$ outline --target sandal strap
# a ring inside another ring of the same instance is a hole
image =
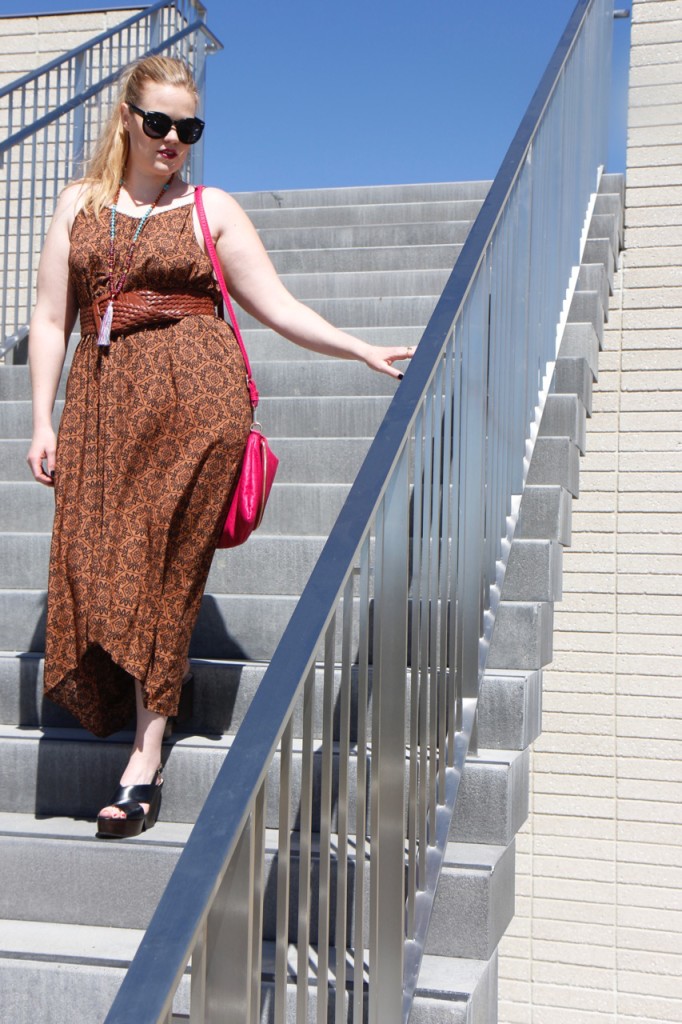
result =
[[[144,816],[144,811],[140,804],[136,801],[131,799],[122,799],[120,800],[116,800],[109,806],[113,806],[125,812],[126,818],[131,820],[139,818]]]
[[[163,783],[158,770],[154,780],[151,784],[139,784],[128,786],[120,786],[116,792],[110,806],[118,806],[125,810],[124,804],[137,805],[141,803],[146,803],[151,804],[157,791]]]

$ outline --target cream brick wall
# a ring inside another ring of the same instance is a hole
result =
[[[93,37],[119,24],[138,11],[139,7],[131,6],[130,9],[99,10],[61,14],[0,18],[0,87],[5,84],[86,42]]]
[[[625,249],[613,296],[580,481],[581,496],[573,505],[573,544],[564,557],[564,601],[555,608],[555,658],[545,674],[543,732],[532,755],[531,814],[517,846],[518,893],[516,918],[501,945],[499,1024],[638,1024],[682,1022],[682,327],[682,0],[633,0]]]

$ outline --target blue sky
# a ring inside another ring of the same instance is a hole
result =
[[[573,8],[575,0],[428,0],[420,5],[406,0],[347,0],[342,4],[322,4],[317,0],[251,0],[245,3],[205,0],[208,24],[224,45],[224,51],[209,58],[207,74],[205,181],[233,191],[240,190],[477,179],[493,177]],[[614,21],[615,108],[608,170],[624,170],[624,119],[629,22]],[[3,0],[2,14],[96,8],[98,3]],[[110,9],[127,5],[111,2]]]

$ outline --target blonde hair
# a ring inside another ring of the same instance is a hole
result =
[[[119,81],[119,92],[107,124],[100,136],[85,173],[83,181],[87,189],[84,206],[91,209],[97,217],[102,209],[113,202],[128,158],[129,146],[128,132],[123,127],[120,103],[129,102],[139,106],[143,86],[148,82],[183,87],[198,101],[199,95],[191,70],[183,60],[162,56],[152,56],[141,59],[125,69]]]

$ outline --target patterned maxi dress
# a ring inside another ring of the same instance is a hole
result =
[[[45,691],[49,698],[70,711],[92,733],[103,737],[127,725],[135,710],[133,679],[141,680],[146,708],[165,715],[176,714],[187,652],[230,491],[249,430],[251,415],[242,356],[230,326],[215,316],[191,315],[169,324],[138,329],[112,339],[109,351],[98,350],[95,335],[83,335],[74,355],[58,437],[55,485],[56,510],[51,551],[46,640]],[[193,203],[154,213],[143,227],[124,289],[205,293],[218,300],[211,264],[197,242],[193,224]],[[92,213],[79,212],[73,224],[69,268],[80,309],[107,291],[109,216],[105,210],[97,221]],[[116,248],[118,274],[138,222],[136,217],[118,214]]]

